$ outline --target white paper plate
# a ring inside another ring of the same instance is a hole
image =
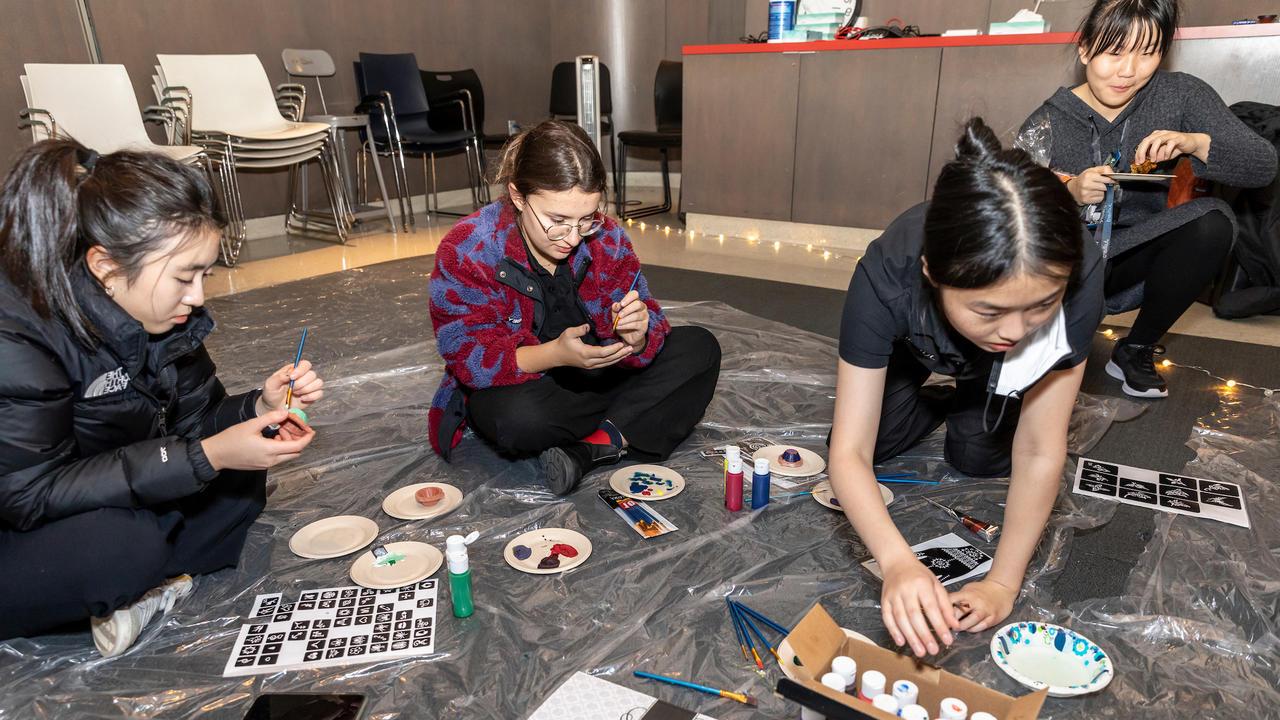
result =
[[[806,477],[818,474],[825,470],[826,464],[822,457],[813,451],[792,445],[775,445],[762,448],[754,453],[752,460],[763,457],[769,459],[771,474],[787,477]],[[780,464],[779,459],[786,449],[797,448],[801,457],[801,467],[788,467]],[[751,474],[750,470],[744,466],[744,473],[748,478]]]
[[[404,559],[398,561],[393,565],[375,566],[376,559],[372,551],[366,552],[357,558],[350,568],[350,576],[353,582],[366,588],[379,589],[392,589],[415,583],[430,576],[439,570],[443,562],[443,554],[437,548],[421,542],[404,541],[386,544],[385,548],[390,552],[405,555]]]
[[[797,680],[797,673],[796,668],[800,666],[796,657],[787,640],[783,639],[776,648],[780,660],[779,665],[784,675],[793,680]],[[874,645],[867,636],[847,628],[841,628],[847,637]]]
[[[815,485],[812,490],[812,498],[825,507],[835,510],[842,510],[832,491],[829,480],[823,480]],[[884,485],[877,483],[884,504],[887,506],[894,500],[894,493]]]
[[[375,539],[379,532],[377,524],[372,520],[361,516],[344,515],[325,518],[309,524],[296,532],[290,539],[289,544],[290,550],[299,556],[311,559],[325,559],[343,556],[365,547]]]
[[[457,487],[447,484],[430,482],[415,484],[400,488],[388,495],[383,501],[382,508],[387,514],[398,519],[413,520],[429,519],[441,516],[451,512],[459,506],[463,499],[463,493]],[[440,488],[444,493],[444,498],[437,504],[429,507],[419,504],[415,498],[415,492],[428,486]]]
[[[1068,697],[1096,692],[1106,687],[1114,676],[1114,668],[1108,655],[1092,641],[1072,630],[1051,624],[1031,622],[1021,622],[1007,625],[999,629],[991,640],[990,652],[998,667],[1020,683],[1035,690],[1047,689],[1049,695],[1055,697]]]
[[[686,483],[683,477],[672,469],[657,465],[634,465],[617,470],[611,475],[609,485],[616,492],[630,498],[643,501],[665,500],[675,496],[685,489]],[[632,480],[636,473],[650,474],[658,477],[657,482],[643,479]],[[638,490],[637,485],[643,486]]]
[[[592,545],[587,537],[575,531],[561,528],[544,528],[524,533],[510,541],[504,550],[504,558],[509,565],[518,570],[532,574],[553,574],[566,572],[583,564],[592,552]],[[540,562],[551,554],[551,547],[556,544],[566,544],[578,551],[577,557],[558,556],[560,561],[559,566],[554,568],[539,568]],[[520,559],[515,552],[518,547],[528,548],[530,552],[526,558]]]

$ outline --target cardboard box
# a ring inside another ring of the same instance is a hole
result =
[[[1046,689],[1014,698],[935,667],[920,664],[911,658],[868,643],[846,637],[840,627],[820,605],[815,605],[793,629],[787,640],[803,666],[796,669],[800,685],[863,716],[880,720],[894,720],[895,716],[876,709],[853,696],[823,686],[819,681],[823,674],[830,671],[831,661],[839,655],[849,656],[857,662],[860,683],[862,673],[868,670],[878,670],[886,676],[888,687],[898,680],[910,680],[919,687],[919,703],[935,714],[942,699],[949,697],[957,698],[967,703],[970,714],[981,710],[990,713],[1000,720],[1035,720],[1047,695]],[[781,687],[789,680],[784,679],[779,682],[779,692],[786,697],[792,696]],[[813,707],[821,712],[823,708]]]

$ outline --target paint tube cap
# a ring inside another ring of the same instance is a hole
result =
[[[844,680],[846,689],[851,686],[856,682],[857,672],[857,664],[855,660],[846,656],[838,656],[832,660],[831,667],[832,671],[842,676]]]
[[[967,704],[960,699],[948,697],[943,699],[940,705],[940,720],[965,720],[968,714]]]
[[[919,690],[916,684],[907,680],[899,680],[893,684],[892,691],[893,697],[898,701],[901,706],[911,705],[917,702]]]
[[[872,704],[875,708],[897,716],[899,709],[899,703],[893,696],[886,694],[882,694],[875,696],[872,700]]]
[[[985,712],[980,711],[974,713],[970,716],[969,720],[996,720],[995,716]]]
[[[846,687],[844,678],[836,672],[828,672],[822,676],[821,681],[824,686],[836,690],[840,692],[844,692]]]
[[[474,531],[467,536],[457,535],[450,535],[446,540],[446,549],[445,556],[448,563],[449,572],[453,574],[462,574],[469,571],[469,559],[467,547],[478,538],[478,531]]]
[[[884,694],[885,690],[886,679],[883,673],[875,670],[869,670],[863,673],[860,688],[860,694],[867,698],[873,698],[878,695]]]
[[[917,704],[911,704],[902,708],[899,714],[903,720],[930,720],[929,714],[926,708]]]
[[[761,457],[759,458],[755,458],[754,463],[754,474],[759,475],[766,475],[770,474],[770,462],[768,458]]]

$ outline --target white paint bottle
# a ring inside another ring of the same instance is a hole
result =
[[[875,708],[893,715],[897,716],[900,708],[899,703],[894,699],[892,695],[882,693],[873,698],[872,705]]]
[[[905,720],[931,720],[927,709],[920,705],[916,704],[911,704],[902,708],[899,714]]]
[[[940,705],[940,715],[939,720],[966,720],[968,713],[967,704],[956,698],[944,698]]]
[[[892,695],[902,708],[911,705],[916,704],[918,699],[918,688],[916,684],[907,680],[899,680],[893,684],[892,691]]]
[[[872,670],[868,670],[862,674],[861,684],[858,689],[857,698],[871,703],[875,697],[885,693],[885,687],[886,679],[882,672]]]
[[[844,692],[844,678],[835,672],[827,672],[821,679],[821,683],[825,686],[839,692]],[[825,720],[825,716],[812,709],[806,708],[801,708],[801,720]]]
[[[995,716],[989,713],[980,711],[974,713],[970,716],[969,720],[998,720]]]
[[[854,693],[857,675],[857,662],[848,656],[838,656],[832,660],[831,667],[831,671],[841,676],[844,680],[845,686],[843,691],[850,694]]]

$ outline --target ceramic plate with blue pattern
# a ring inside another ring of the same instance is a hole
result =
[[[1114,676],[1114,668],[1108,655],[1092,641],[1072,630],[1055,625],[1035,622],[1021,622],[1003,626],[991,640],[991,654],[996,663],[1003,671],[1022,684],[1033,689],[1047,689],[1049,696],[1068,697],[1096,692],[1106,687]]]

